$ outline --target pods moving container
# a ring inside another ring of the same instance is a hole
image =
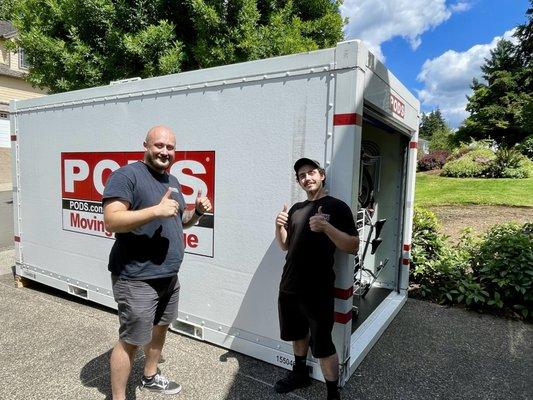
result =
[[[291,204],[306,197],[294,178],[293,162],[303,156],[318,160],[326,167],[328,192],[349,204],[358,222],[361,246],[357,255],[336,252],[336,288],[334,340],[341,362],[341,381],[343,385],[405,302],[408,282],[419,102],[359,41],[347,41],[329,49],[142,80],[135,80],[11,103],[16,274],[110,307],[115,307],[107,263],[114,236],[104,229],[100,199],[108,175],[120,166],[142,158],[142,143],[148,128],[158,124],[169,125],[177,135],[176,160],[169,171],[180,179],[187,204],[192,205],[199,190],[210,198],[215,210],[185,232],[186,254],[180,272],[182,287],[179,316],[171,329],[289,369],[293,360],[291,344],[280,340],[277,311],[277,292],[285,256],[274,239],[274,219],[285,203]],[[308,356],[314,378],[323,379],[316,359]]]

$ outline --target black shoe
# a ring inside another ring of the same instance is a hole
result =
[[[181,390],[181,385],[175,382],[169,380],[161,374],[158,369],[158,373],[149,379],[143,376],[141,380],[141,389],[145,389],[156,392],[164,394],[171,395],[178,394]]]
[[[306,387],[311,385],[311,379],[307,373],[297,373],[291,370],[286,376],[286,377],[276,382],[274,389],[277,393],[286,393],[294,390],[300,388]]]

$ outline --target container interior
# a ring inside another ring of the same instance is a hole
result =
[[[402,228],[406,166],[405,159],[409,140],[406,136],[374,118],[365,117],[363,121],[362,133],[359,190],[358,197],[359,209],[357,215],[357,225],[360,241],[360,248],[354,264],[354,284],[352,334],[364,322],[389,294],[398,288],[398,269],[400,269]]]

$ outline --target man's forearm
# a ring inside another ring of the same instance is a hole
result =
[[[139,210],[124,210],[116,211],[104,214],[105,229],[110,232],[121,233],[129,232],[157,218],[156,209],[154,206]]]
[[[288,250],[287,241],[287,231],[284,227],[276,226],[275,236],[278,243],[278,244],[283,251],[287,251]]]
[[[190,227],[195,225],[201,217],[201,216],[197,215],[195,211],[195,209],[191,210],[186,210],[184,213],[182,220],[182,224],[184,229],[190,228]]]
[[[351,254],[355,254],[359,246],[359,237],[355,236],[348,235],[347,233],[343,232],[336,228],[332,225],[328,223],[324,231],[329,238],[335,245],[339,249],[346,252]]]

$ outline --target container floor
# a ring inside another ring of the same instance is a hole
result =
[[[352,333],[356,331],[359,326],[364,322],[377,307],[389,294],[393,290],[384,288],[375,287],[371,288],[364,298],[361,298],[356,295],[353,298],[353,305],[358,308],[358,314],[353,313],[352,324]]]

